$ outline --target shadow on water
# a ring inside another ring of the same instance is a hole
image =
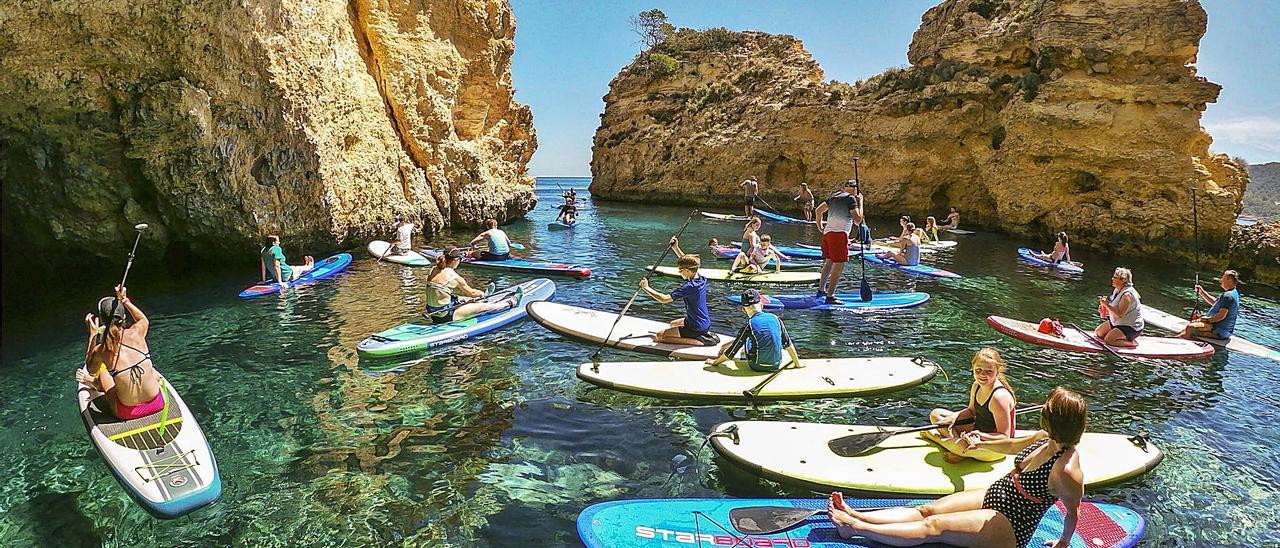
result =
[[[94,521],[80,511],[78,501],[80,497],[86,496],[85,492],[58,493],[50,490],[45,486],[41,485],[36,487],[28,494],[29,498],[27,508],[30,521],[36,533],[34,539],[37,545],[45,547],[92,546],[101,546],[105,540],[100,536]]]

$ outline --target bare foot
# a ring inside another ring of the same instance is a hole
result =
[[[832,494],[828,501],[828,515],[830,520],[835,527],[839,536],[844,539],[848,539],[852,537],[856,534],[857,528],[861,523],[858,519],[851,515],[844,504],[842,495],[837,492]]]

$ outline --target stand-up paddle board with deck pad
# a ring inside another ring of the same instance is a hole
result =
[[[822,275],[815,271],[788,271],[774,272],[770,270],[761,273],[751,274],[723,269],[700,268],[698,273],[709,280],[746,283],[801,284],[810,284],[818,282]],[[668,276],[681,277],[677,267],[660,266],[656,268],[649,266],[656,273]]]
[[[1084,270],[1079,262],[1064,262],[1053,263],[1040,257],[1046,254],[1023,247],[1017,250],[1019,257],[1025,261],[1039,266],[1052,267],[1064,273],[1076,274],[1083,273]]]
[[[528,303],[549,300],[555,294],[555,284],[549,279],[536,279],[495,293],[476,302],[499,302],[512,296],[517,286],[523,291],[521,301],[513,308],[441,324],[434,324],[427,320],[411,322],[371,335],[356,345],[360,356],[373,358],[390,356],[434,348],[458,342],[490,332],[527,316],[525,307]]]
[[[798,270],[820,268],[823,263],[816,261],[803,261],[783,260],[780,267],[784,270]],[[735,259],[741,253],[739,249],[725,246],[719,246],[712,251],[712,254],[719,259]],[[765,268],[771,268],[775,264],[774,260],[770,259]]]
[[[576,225],[576,221],[573,223],[567,223],[563,221],[555,221],[548,223],[548,230],[565,230],[572,229]]]
[[[776,222],[791,224],[815,224],[814,221],[807,221],[803,219],[791,217],[755,208],[754,213],[769,220]]]
[[[390,252],[391,243],[379,240],[374,240],[368,244],[367,248],[371,256],[382,258],[381,260],[397,264],[409,266],[430,266],[433,262],[415,251],[408,251],[402,254],[395,254]]]
[[[287,283],[288,287],[309,283],[334,276],[347,268],[352,263],[352,256],[347,253],[340,253],[315,263],[313,268],[302,275],[298,279]],[[282,289],[281,285],[274,282],[263,282],[250,287],[241,292],[238,296],[246,298],[259,296],[278,292]]]
[[[895,261],[888,259],[882,259],[874,255],[868,254],[863,254],[863,256],[868,263],[880,266],[884,266],[898,269],[913,274],[942,278],[962,278],[959,274],[946,270],[921,264],[908,266],[899,264]]]
[[[165,406],[162,411],[143,417],[125,420],[119,419],[110,411],[107,396],[78,382],[78,401],[82,419],[92,443],[112,473],[132,498],[152,515],[164,519],[180,517],[218,500],[222,489],[219,469],[212,450],[190,410],[166,379],[161,376],[160,381]]]
[[[790,258],[821,260],[823,259],[820,246],[808,244],[799,243],[794,246],[773,246]],[[897,251],[897,248],[893,248],[876,245],[867,245],[860,249],[856,244],[850,247],[850,256],[865,252],[868,253],[877,253],[891,251]],[[938,252],[934,249],[921,249],[922,254],[930,254]],[[741,242],[730,242],[735,247],[741,247]]]
[[[902,293],[873,293],[871,301],[863,302],[859,293],[841,293],[834,295],[838,303],[827,304],[824,296],[819,298],[813,294],[783,294],[777,295],[767,294],[761,296],[765,309],[773,310],[782,309],[829,310],[854,310],[869,311],[912,307],[921,305],[929,300],[929,294],[921,292],[906,292]],[[741,296],[731,295],[726,298],[733,303],[741,303]]]
[[[668,323],[627,316],[618,319],[618,313],[590,309],[548,301],[529,303],[526,308],[530,317],[543,326],[564,336],[582,340],[599,345],[609,336],[608,346],[622,349],[686,360],[701,360],[718,357],[720,346],[734,339],[716,333],[717,343],[713,346],[687,346],[656,343],[650,335],[670,328]],[[609,335],[616,319],[618,323]]]
[[[537,262],[520,259],[510,259],[503,261],[484,261],[467,257],[460,260],[465,265],[544,275],[557,275],[584,278],[591,274],[591,269],[574,264],[545,262]],[[441,251],[424,249],[420,252],[425,256],[433,260],[439,255]]]
[[[973,231],[955,228],[946,228],[944,227],[941,229],[958,235],[966,235],[975,234],[975,232]]]
[[[1233,351],[1273,360],[1280,361],[1280,352],[1234,335],[1229,339],[1221,339],[1206,337],[1195,337],[1198,340]],[[1142,317],[1146,323],[1179,334],[1188,324],[1188,320],[1173,315],[1146,305],[1142,305]]]
[[[858,495],[879,496],[941,496],[969,489],[987,487],[1013,469],[1014,455],[995,462],[968,459],[952,464],[945,460],[946,450],[916,432],[889,437],[871,450],[855,456],[839,456],[828,446],[831,440],[854,434],[884,431],[877,426],[767,421],[737,421],[719,424],[712,429],[711,443],[719,455],[745,470],[768,479],[800,486],[820,492],[839,490]],[[1136,477],[1154,468],[1163,459],[1163,452],[1147,439],[1116,434],[1086,432],[1077,446],[1087,491]],[[1017,436],[1031,435],[1033,430],[1018,430]]]
[[[744,400],[795,400],[834,397],[865,396],[893,392],[922,384],[932,378],[937,372],[937,364],[921,358],[801,358],[804,368],[786,368],[752,399],[743,394],[773,373],[750,370],[745,360],[729,361],[714,367],[697,361],[582,363],[576,375],[586,382],[627,393],[671,399]]]
[[[958,241],[948,240],[938,240],[930,242],[923,242],[920,246],[923,251],[938,251],[951,249],[958,245]],[[883,247],[890,247],[896,250],[899,238],[883,238],[872,241],[875,245]],[[855,251],[857,248],[856,242],[851,242],[850,249]]]
[[[998,332],[1028,343],[1070,351],[1087,352],[1108,352],[1105,348],[1089,339],[1097,337],[1090,333],[1083,333],[1071,327],[1065,327],[1063,337],[1040,332],[1036,324],[993,315],[987,317],[986,323]],[[1174,337],[1160,337],[1140,336],[1135,339],[1136,347],[1109,346],[1117,353],[1124,356],[1170,359],[1189,359],[1206,358],[1215,354],[1212,346],[1204,342],[1187,340]]]
[[[703,217],[707,219],[722,221],[748,221],[747,217],[739,215],[720,214],[705,212],[699,212]]]
[[[578,533],[586,548],[734,546],[742,547],[817,548],[884,547],[863,537],[841,538],[826,513],[828,498],[817,499],[645,499],[612,501],[595,504],[582,511],[577,518]],[[1137,545],[1145,533],[1146,522],[1140,514],[1126,507],[1105,503],[1084,501],[1080,504],[1075,532],[1069,545],[1073,548],[1130,548]],[[1065,526],[1065,507],[1059,502],[1045,512],[1027,546],[1037,548],[1061,537]],[[867,511],[882,508],[921,505],[932,501],[924,499],[876,499],[844,498],[845,504],[852,509]],[[793,525],[777,532],[750,534],[736,528],[741,527],[753,533],[787,525]],[[937,547],[945,545],[930,544],[924,546]]]

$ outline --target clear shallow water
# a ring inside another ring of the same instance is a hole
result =
[[[717,422],[742,418],[916,425],[932,407],[962,405],[969,385],[968,362],[977,348],[994,344],[1011,363],[1010,377],[1023,401],[1038,401],[1055,385],[1072,387],[1090,398],[1093,431],[1148,431],[1168,454],[1158,469],[1127,484],[1089,492],[1088,497],[1130,505],[1148,517],[1150,545],[1280,544],[1274,510],[1280,503],[1278,363],[1226,352],[1201,361],[1112,360],[1028,346],[993,332],[982,321],[990,313],[1033,320],[1050,314],[1093,326],[1094,296],[1107,290],[1112,265],[1131,266],[1145,303],[1179,314],[1189,303],[1190,266],[1080,253],[1088,271],[1082,279],[1064,279],[1014,260],[1021,242],[990,234],[963,236],[954,252],[933,255],[935,265],[963,274],[964,280],[913,279],[893,270],[867,269],[876,291],[926,290],[933,299],[920,308],[877,314],[787,312],[783,316],[804,355],[923,355],[943,364],[951,375],[913,389],[871,398],[760,405],[687,405],[591,388],[574,377],[574,367],[595,349],[548,332],[530,321],[435,353],[387,361],[360,360],[353,347],[366,335],[411,319],[420,307],[426,270],[376,263],[360,248],[349,271],[331,280],[248,302],[234,296],[254,274],[130,289],[154,321],[150,341],[158,365],[184,396],[214,447],[225,481],[222,501],[177,521],[154,521],[128,498],[91,449],[75,409],[72,371],[84,354],[81,318],[92,302],[54,302],[34,325],[6,322],[0,388],[0,545],[371,545],[436,542],[452,545],[576,545],[575,517],[586,504],[616,498],[707,496],[808,496],[807,492],[771,483],[716,463],[702,436]],[[542,180],[542,206],[507,229],[531,256],[589,264],[595,273],[587,280],[557,278],[557,301],[616,310],[631,296],[641,272],[689,213],[689,209],[587,201],[575,230],[547,231],[559,193],[550,180]],[[1246,310],[1237,332],[1265,345],[1280,347],[1280,303],[1246,285]],[[737,239],[739,225],[692,220],[684,238],[686,252],[701,248],[708,238]],[[741,286],[712,285],[716,331],[732,332],[741,315],[722,298]],[[814,228],[765,224],[778,243],[817,242]],[[661,305],[641,296],[631,310],[638,316],[667,319],[681,315],[677,305]],[[486,269],[462,269],[478,285],[522,279]],[[643,355],[606,350],[606,360],[643,360]],[[846,268],[845,286],[856,292],[858,269]],[[672,458],[683,453],[698,463],[673,469]],[[655,286],[671,290],[676,280],[655,278]],[[464,234],[430,243],[470,239]]]

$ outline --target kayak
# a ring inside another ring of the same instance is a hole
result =
[[[992,315],[987,317],[986,323],[1000,333],[1028,343],[1070,351],[1103,353],[1107,349],[1089,339],[1096,339],[1092,332],[1084,333],[1069,326],[1064,328],[1064,336],[1060,338],[1053,335],[1038,332],[1038,324]],[[1127,356],[1172,359],[1184,359],[1205,358],[1214,354],[1214,347],[1204,342],[1187,340],[1174,337],[1162,337],[1140,336],[1136,338],[1136,346],[1131,348],[1116,346],[1109,347],[1120,355]]]
[[[1053,267],[1062,272],[1076,274],[1085,272],[1080,263],[1076,262],[1065,262],[1053,263],[1040,257],[1036,254],[1045,255],[1049,255],[1042,252],[1032,250],[1028,248],[1023,247],[1016,250],[1021,259],[1039,266]]]
[[[743,393],[754,387],[772,373],[752,371],[745,361],[728,361],[714,367],[699,361],[628,362],[582,363],[577,370],[578,378],[595,385],[633,394],[674,399],[745,400],[795,400],[832,397],[866,396],[897,391],[922,384],[932,378],[937,372],[937,364],[920,358],[881,357],[877,358],[802,358],[802,368],[783,370],[752,399]]]
[[[1230,350],[1259,357],[1280,361],[1280,352],[1245,339],[1237,334],[1228,339],[1222,339],[1207,337],[1197,337],[1195,339]],[[1146,305],[1142,305],[1142,317],[1146,323],[1175,333],[1180,332],[1186,327],[1188,320],[1181,318]]]
[[[378,240],[374,240],[368,244],[367,248],[371,256],[378,257],[387,262],[409,266],[430,266],[433,262],[415,251],[409,251],[403,254],[394,254],[389,252],[389,248],[393,245],[388,242]]]
[[[754,474],[776,481],[797,485],[820,492],[839,490],[861,495],[898,496],[941,496],[969,489],[986,487],[1012,470],[1014,458],[1010,456],[993,463],[967,459],[955,464],[944,461],[945,449],[916,432],[890,437],[871,450],[856,456],[840,456],[828,446],[831,440],[854,434],[881,431],[880,426],[767,421],[736,421],[715,425],[710,436],[712,445],[720,456]],[[1154,468],[1163,459],[1163,451],[1145,438],[1132,438],[1119,434],[1086,432],[1077,446],[1087,491],[1136,477]],[[1017,436],[1031,435],[1034,430],[1017,430]]]
[[[784,270],[798,270],[816,268],[820,268],[822,263],[814,261],[801,261],[783,260],[780,267]],[[740,254],[740,250],[732,247],[720,246],[711,251],[714,256],[721,259],[734,259]],[[772,259],[766,264],[771,267],[775,263]]]
[[[133,499],[153,516],[164,519],[177,518],[210,504],[219,499],[222,488],[219,469],[213,452],[195,418],[175,389],[161,375],[160,382],[166,410],[139,418],[120,420],[109,412],[106,395],[78,382],[77,394],[80,413],[90,439],[102,459],[120,484]]]
[[[910,266],[902,265],[893,260],[883,259],[869,253],[862,255],[868,263],[895,268],[909,273],[934,277],[947,278],[962,278],[959,274],[945,270],[925,265],[914,265]]]
[[[287,283],[284,287],[291,287],[331,277],[346,269],[352,263],[352,256],[347,253],[338,253],[314,264],[313,268],[295,280]],[[239,293],[240,297],[249,298],[279,292],[283,285],[272,282],[263,282],[250,287]]]
[[[554,221],[548,224],[548,230],[565,230],[572,229],[576,225],[576,221],[573,223],[567,223],[563,221]]]
[[[466,257],[461,260],[462,264],[480,267],[546,275],[557,275],[584,278],[591,274],[591,269],[574,264],[545,262],[537,262],[520,259],[510,259],[503,261],[484,261]],[[420,252],[425,256],[433,260],[439,255],[441,251],[424,249]]]
[[[920,305],[928,301],[930,297],[928,293],[918,292],[906,292],[902,293],[873,293],[871,302],[863,302],[859,293],[839,293],[834,296],[840,302],[826,305],[825,296],[819,297],[811,293],[799,294],[761,295],[765,309],[854,310],[869,311],[912,307]],[[729,295],[728,300],[735,303],[741,303],[741,296]]]
[[[705,212],[699,212],[703,217],[709,219],[723,221],[746,221],[747,217],[739,215],[720,214]]]
[[[822,276],[819,272],[811,271],[788,271],[776,272],[770,271],[754,274],[748,274],[722,269],[701,268],[698,273],[709,280],[748,283],[805,284],[818,282]],[[679,277],[679,270],[675,267],[660,266],[655,268],[651,266],[649,268],[660,274],[668,276]]]
[[[575,338],[599,345],[608,337],[608,346],[645,353],[687,360],[703,360],[718,356],[720,345],[733,341],[730,337],[717,334],[718,343],[714,346],[687,346],[655,343],[650,335],[670,328],[669,323],[650,320],[624,315],[620,320],[617,312],[609,312],[590,309],[548,301],[531,302],[526,308],[529,316],[543,326],[566,337]]]
[[[825,512],[819,513],[777,533],[746,535],[734,528],[733,523],[767,528],[769,523],[731,520],[731,512],[749,512],[749,508],[778,507],[798,511],[825,511],[829,499],[691,499],[644,499],[609,501],[591,505],[577,516],[577,531],[586,548],[610,548],[628,546],[665,547],[720,546],[808,548],[846,548],[858,546],[884,546],[859,537],[846,540],[839,537]],[[1129,548],[1138,545],[1145,532],[1146,520],[1135,511],[1123,506],[1105,503],[1084,501],[1079,505],[1079,518],[1070,546],[1084,548]],[[1065,507],[1059,502],[1044,513],[1027,546],[1033,548],[1059,539],[1064,529]],[[845,505],[862,510],[898,506],[917,506],[931,501],[924,499],[896,499],[844,498]],[[779,524],[790,522],[782,515],[771,516],[767,510],[763,515],[773,518]]]
[[[543,301],[552,298],[555,292],[555,284],[549,279],[535,279],[495,293],[479,300],[483,302],[497,302],[510,297],[517,286],[524,290],[520,303],[514,308],[441,324],[432,324],[428,319],[407,323],[377,333],[366,338],[357,344],[357,353],[363,357],[383,357],[425,350],[458,342],[496,330],[526,316],[525,305],[531,302]]]
[[[803,219],[791,217],[775,213],[760,209],[754,209],[755,214],[775,222],[794,224],[814,224],[814,221],[807,221]]]

